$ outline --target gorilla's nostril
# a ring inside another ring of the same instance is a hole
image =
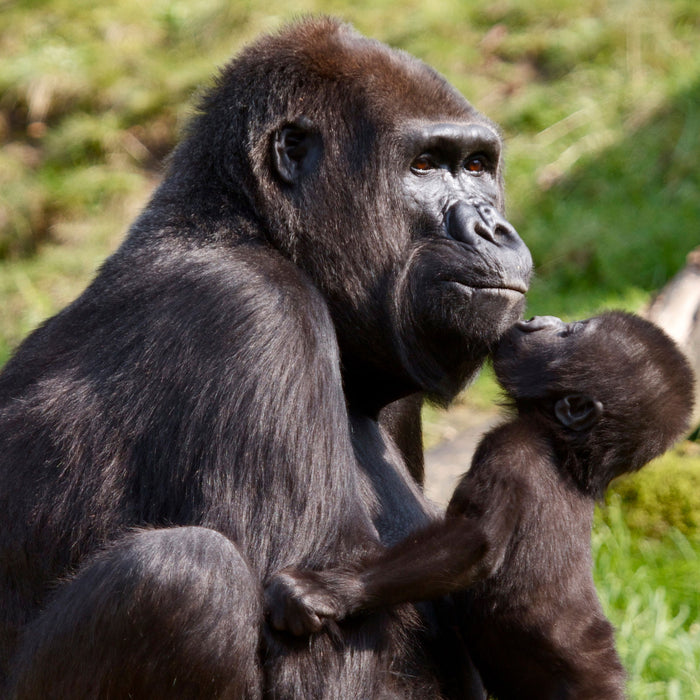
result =
[[[494,234],[499,233],[496,231],[494,232],[489,226],[485,224],[481,221],[477,219],[474,224],[474,230],[480,237],[485,239],[492,243],[496,243],[496,238]]]
[[[495,228],[495,236],[498,237],[505,238],[512,237],[516,230],[512,226],[502,223],[498,223]]]

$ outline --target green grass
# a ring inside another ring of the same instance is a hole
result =
[[[292,5],[286,0],[165,0],[98,3],[82,0],[20,0],[3,4],[0,40],[0,366],[27,332],[76,296],[120,238],[157,181],[163,159],[176,141],[201,85],[246,41],[302,13],[327,12],[346,18],[364,32],[417,55],[435,66],[481,109],[502,125],[507,147],[508,214],[532,250],[537,272],[529,298],[529,312],[584,317],[611,305],[637,311],[680,267],[688,251],[700,243],[700,196],[700,4],[695,0],[432,0],[303,0]],[[605,605],[619,630],[619,646],[630,674],[631,698],[700,698],[692,671],[699,667],[698,538],[693,518],[680,536],[676,493],[666,493],[644,470],[637,481],[624,485],[595,530],[596,575]],[[477,410],[492,405],[498,394],[488,371],[469,389],[468,400]],[[679,454],[657,482],[675,485],[696,467],[694,455]]]
[[[624,511],[625,521],[632,530],[651,539],[665,536],[673,528],[688,536],[693,536],[700,533],[700,446],[686,442],[650,464],[639,472],[620,479],[613,486],[613,494],[619,499]]]
[[[600,152],[583,155],[565,179],[557,180],[517,213],[531,226],[528,241],[536,261],[539,277],[530,299],[531,309],[547,311],[553,298],[563,302],[563,313],[587,314],[612,305],[636,308],[648,297],[649,292],[662,286],[683,264],[686,254],[700,242],[697,223],[700,219],[700,173],[696,166],[700,153],[700,81],[682,90],[656,109],[622,139],[608,145]]]
[[[700,448],[689,443],[673,450],[636,473],[619,479],[607,495],[605,505],[597,511],[593,537],[594,575],[604,609],[617,629],[617,646],[629,675],[629,695],[634,700],[669,698],[682,700],[700,697],[700,598],[697,585],[700,580]]]
[[[700,540],[689,539],[677,530],[671,530],[660,540],[645,538],[628,527],[620,498],[611,498],[606,510],[598,512],[593,535],[594,575],[603,607],[616,629],[617,648],[629,675],[628,685],[629,697],[634,700],[689,700],[700,697],[700,607],[698,584],[700,580]]]

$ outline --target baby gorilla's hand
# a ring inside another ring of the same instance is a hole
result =
[[[352,575],[346,572],[341,573],[333,571],[320,572],[300,570],[289,567],[276,572],[268,582],[265,588],[265,606],[268,619],[273,628],[280,631],[287,631],[298,636],[319,631],[327,620],[339,620],[347,614],[350,594],[354,587]]]

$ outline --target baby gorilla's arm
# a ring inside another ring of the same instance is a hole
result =
[[[400,543],[361,563],[355,568],[342,568],[314,571],[286,568],[273,575],[266,586],[265,601],[270,624],[277,630],[286,630],[297,635],[318,631],[326,620],[338,620],[356,612],[400,603],[430,599],[460,590],[492,574],[501,564],[516,516],[514,498],[497,500],[486,517],[478,518],[454,515],[415,533]]]

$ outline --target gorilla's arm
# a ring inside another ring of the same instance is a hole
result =
[[[263,573],[293,563],[318,566],[340,559],[338,542],[356,542],[347,532],[371,533],[369,518],[350,501],[357,487],[334,332],[324,302],[298,270],[274,253],[261,247],[239,247],[233,252],[214,247],[191,251],[170,241],[160,243],[160,256],[145,250],[120,251],[104,267],[102,275],[80,299],[31,337],[2,377],[8,395],[25,397],[12,412],[0,402],[0,429],[5,437],[0,465],[14,464],[13,478],[24,480],[25,488],[18,491],[10,510],[17,543],[45,522],[79,521],[81,526],[59,528],[63,533],[40,558],[47,579],[62,573],[54,564],[72,556],[79,562],[89,548],[87,527],[99,502],[101,529],[119,526],[124,508],[140,523],[201,524],[215,528],[240,544]],[[277,517],[271,519],[263,508],[250,507],[264,493]],[[317,508],[314,493],[324,494],[324,508]],[[57,445],[64,446],[66,454],[53,456]],[[112,488],[108,500],[102,495],[107,483]],[[39,579],[39,567],[25,574]],[[34,449],[26,450],[30,435]]]

